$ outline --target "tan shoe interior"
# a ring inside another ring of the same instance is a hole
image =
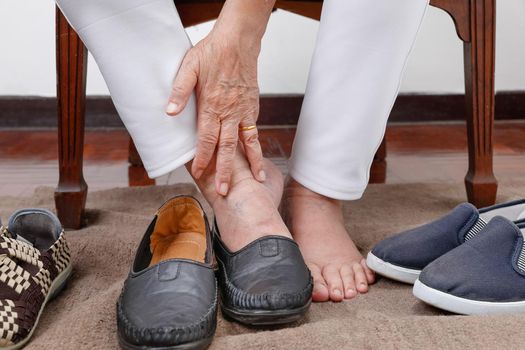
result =
[[[157,220],[152,234],[150,238],[150,247],[152,255],[150,266],[154,265],[165,260],[177,258],[189,259],[205,263],[206,249],[207,248],[205,223],[203,211],[199,205],[194,199],[186,197],[179,197],[170,201],[160,208],[157,214]]]

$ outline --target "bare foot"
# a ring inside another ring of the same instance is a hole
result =
[[[328,198],[311,191],[289,177],[284,193],[283,204],[284,218],[295,240],[299,245],[304,258],[312,273],[314,280],[313,301],[339,301],[356,297],[358,293],[367,293],[368,285],[374,282],[374,274],[366,265],[365,260],[358,250],[345,229],[341,201]]]
[[[196,182],[204,196],[213,208],[221,234],[221,239],[231,251],[236,251],[257,239],[269,235],[279,235],[292,238],[278,211],[283,189],[283,177],[279,169],[268,160],[264,160],[264,169],[266,173],[266,180],[261,183],[254,179],[248,164],[239,146],[234,161],[232,179],[228,195],[224,197],[217,194],[215,188],[215,169],[209,168]]]

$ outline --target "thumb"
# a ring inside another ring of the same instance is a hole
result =
[[[186,55],[178,72],[174,80],[166,109],[166,113],[171,116],[175,116],[183,111],[197,83],[197,73],[194,67],[196,66],[190,56]]]

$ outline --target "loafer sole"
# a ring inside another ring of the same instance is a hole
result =
[[[221,310],[223,315],[240,323],[250,326],[260,326],[279,325],[291,323],[299,320],[304,317],[311,304],[311,299],[308,303],[300,307],[292,309],[276,310],[252,310],[229,308],[221,304]]]
[[[208,337],[203,339],[187,343],[176,345],[171,346],[151,347],[153,346],[139,345],[131,344],[127,342],[119,335],[119,344],[122,349],[127,350],[203,350],[208,348],[212,342],[214,335],[214,333]]]
[[[453,313],[467,315],[492,315],[515,314],[525,314],[525,301],[509,302],[498,302],[480,301],[458,297],[432,288],[417,280],[414,285],[413,292],[414,296],[424,302],[433,306]]]
[[[414,284],[418,278],[421,272],[421,270],[405,268],[387,262],[379,258],[370,252],[369,252],[367,256],[366,265],[371,269],[377,273],[393,280],[409,284]]]

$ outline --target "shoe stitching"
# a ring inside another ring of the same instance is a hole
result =
[[[122,305],[122,300],[127,289],[127,284],[125,283],[121,294],[117,303],[117,311],[119,320],[124,323],[124,327],[123,332],[129,336],[134,336],[129,333],[139,333],[143,337],[145,332],[157,334],[172,333],[179,331],[181,332],[183,337],[182,341],[186,341],[185,336],[191,335],[191,328],[196,328],[202,330],[202,326],[209,328],[206,336],[213,333],[213,319],[208,319],[216,312],[218,301],[218,283],[215,278],[215,292],[213,301],[205,314],[196,321],[188,325],[179,325],[177,324],[164,327],[154,328],[149,328],[145,327],[143,328],[135,327],[130,319],[126,315],[126,313]],[[170,329],[166,332],[163,332],[166,328]]]
[[[310,272],[308,269],[309,276],[309,280],[307,285],[302,290],[295,293],[279,293],[275,294],[269,293],[255,294],[246,292],[239,288],[232,282],[228,278],[224,262],[217,258],[217,260],[222,268],[222,272],[221,275],[224,279],[225,287],[231,290],[232,297],[237,300],[232,300],[234,304],[240,304],[239,299],[257,299],[260,303],[262,299],[263,300],[268,300],[268,297],[273,297],[275,296],[280,299],[292,298],[294,299],[303,298],[306,293],[313,288],[313,280]]]

